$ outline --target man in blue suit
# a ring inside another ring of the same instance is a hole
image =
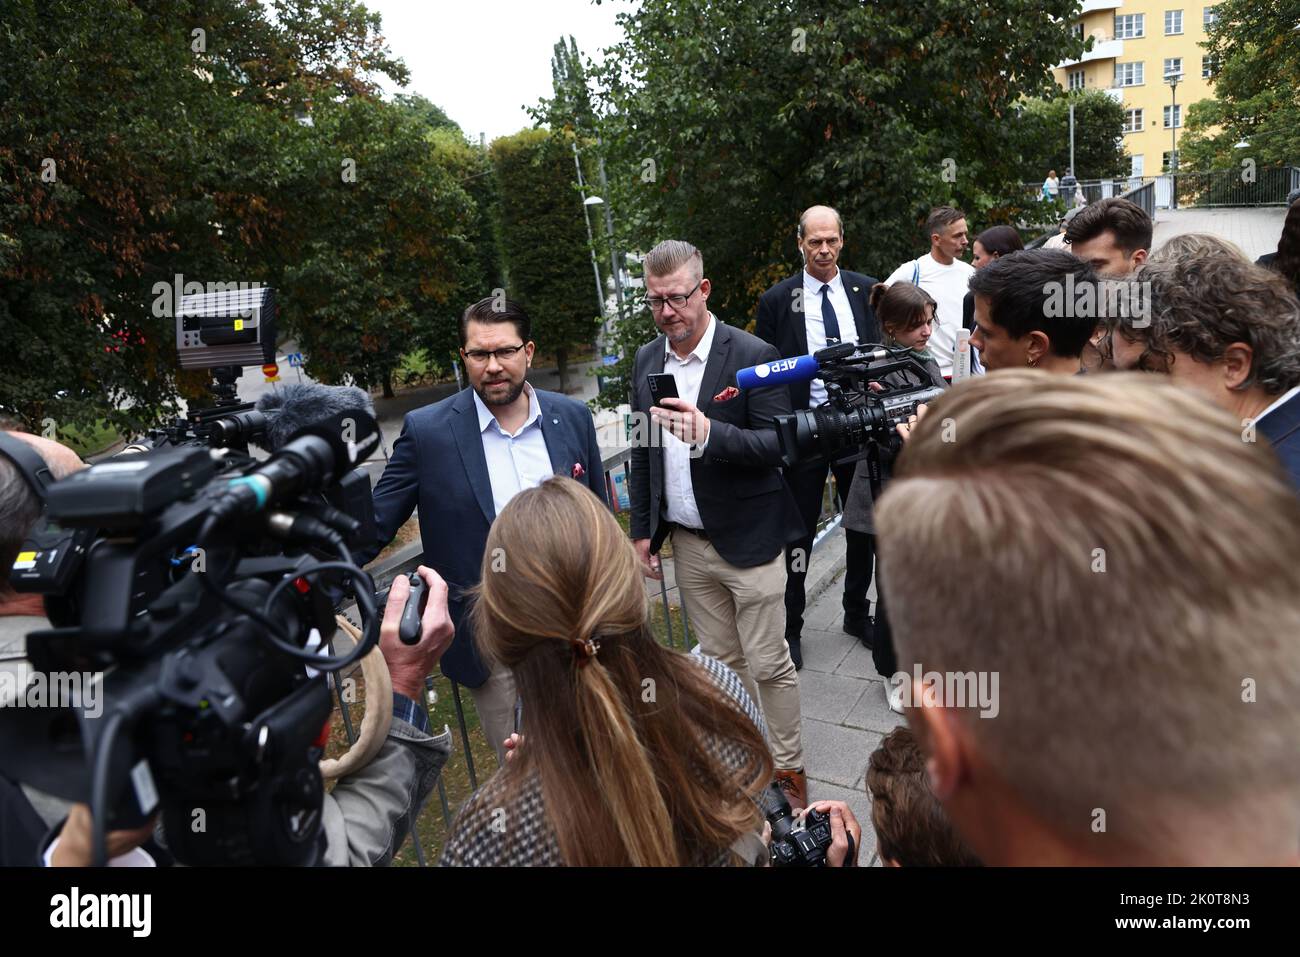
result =
[[[491,296],[467,307],[459,323],[460,352],[471,388],[409,413],[373,495],[378,533],[376,546],[362,557],[367,561],[391,539],[417,506],[425,564],[437,570],[449,585],[449,607],[456,630],[454,642],[441,659],[442,673],[470,689],[486,735],[503,761],[504,743],[513,730],[516,694],[512,674],[482,661],[472,636],[465,591],[479,582],[489,526],[513,495],[558,474],[584,482],[603,501],[607,501],[603,468],[592,416],[584,403],[530,386],[525,380],[534,352],[529,315],[516,303]]]

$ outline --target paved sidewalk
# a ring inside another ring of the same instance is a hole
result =
[[[802,639],[804,667],[799,671],[803,720],[803,745],[811,799],[844,800],[863,827],[863,847],[858,859],[861,865],[878,864],[865,780],[867,761],[886,733],[905,722],[902,716],[891,712],[886,704],[883,680],[876,673],[870,652],[855,638],[842,631],[842,560],[835,579],[808,608]],[[874,584],[868,596],[875,600]]]
[[[1194,208],[1174,210],[1156,210],[1153,243],[1155,249],[1174,236],[1192,232],[1207,232],[1233,242],[1243,250],[1251,261],[1266,253],[1275,252],[1287,211],[1283,206],[1245,208],[1232,207],[1218,208]]]

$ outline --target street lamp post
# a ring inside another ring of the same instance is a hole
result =
[[[1172,98],[1170,119],[1171,137],[1171,148],[1169,168],[1171,183],[1170,209],[1177,209],[1176,182],[1177,160],[1177,151],[1176,147],[1178,122],[1176,92],[1177,85],[1181,78],[1181,72],[1171,72],[1165,75],[1165,80],[1170,84]]]
[[[594,243],[594,238],[590,222],[588,207],[600,202],[599,197],[587,197],[585,193],[585,186],[576,142],[572,143],[580,191],[583,198],[583,209],[590,253],[598,298],[598,310],[602,320],[602,328],[605,323],[605,297],[600,279]]]

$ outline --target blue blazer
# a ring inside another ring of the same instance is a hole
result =
[[[484,684],[489,673],[474,645],[465,591],[479,582],[488,531],[496,513],[472,389],[465,390],[407,414],[388,463],[373,493],[378,535],[374,547],[359,556],[366,562],[390,541],[418,505],[424,564],[436,570],[448,583],[450,612],[456,631],[453,643],[440,660],[443,674],[471,688]],[[554,473],[572,478],[575,464],[583,466],[583,482],[607,504],[604,473],[592,416],[585,404],[556,393],[535,389],[541,411],[541,425]]]
[[[1297,491],[1300,492],[1300,394],[1298,394],[1258,421],[1258,431],[1268,438]]]

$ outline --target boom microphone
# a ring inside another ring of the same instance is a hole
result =
[[[342,413],[361,413],[374,417],[373,403],[367,391],[354,386],[329,386],[312,383],[297,383],[282,386],[277,390],[264,394],[257,400],[256,410],[265,416],[268,451],[275,451],[281,448],[295,435],[312,425]]]

